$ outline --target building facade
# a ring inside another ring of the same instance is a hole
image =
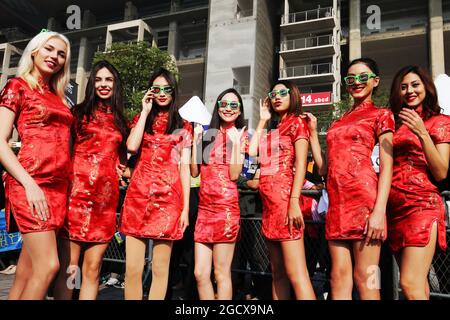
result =
[[[259,100],[265,97],[271,83],[277,79],[288,79],[295,82],[303,93],[302,100],[305,109],[317,113],[332,110],[334,103],[339,101],[345,92],[342,82],[342,73],[350,60],[363,56],[374,58],[380,66],[382,90],[387,91],[397,70],[406,64],[419,64],[429,69],[433,76],[450,72],[450,0],[186,0],[119,0],[79,1],[35,0],[2,0],[0,4],[0,57],[1,69],[0,86],[4,85],[7,79],[15,74],[20,55],[30,38],[43,28],[63,32],[72,43],[71,77],[78,85],[78,100],[82,99],[95,51],[102,51],[114,41],[148,41],[171,54],[176,61],[181,75],[180,94],[182,103],[194,95],[199,96],[211,111],[218,93],[227,88],[234,87],[243,95],[246,119],[253,128],[259,117]],[[79,14],[78,23],[74,17]]]

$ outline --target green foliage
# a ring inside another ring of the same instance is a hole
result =
[[[341,117],[346,111],[350,109],[353,104],[353,100],[348,94],[344,94],[339,102],[334,103],[332,110],[328,110],[324,111],[317,115],[319,132],[326,132],[330,126],[333,121]],[[385,89],[381,88],[373,95],[373,99],[376,106],[381,107],[388,107],[389,101],[389,91]]]
[[[373,96],[373,100],[376,106],[385,108],[389,106],[389,102],[390,92],[388,89],[379,87],[377,91]]]
[[[93,63],[102,60],[106,60],[115,66],[120,73],[124,89],[125,111],[126,118],[130,119],[141,110],[141,101],[144,94],[148,87],[148,80],[155,69],[159,67],[163,67],[174,73],[175,77],[179,80],[179,73],[175,62],[167,52],[151,46],[150,43],[142,41],[143,42],[125,43],[113,43],[111,47],[105,52],[96,52],[94,56]]]
[[[319,138],[322,149],[326,151],[326,142],[325,140],[326,134],[332,122],[341,117],[346,111],[350,109],[353,104],[353,100],[348,94],[344,94],[339,102],[334,103],[332,108],[329,110],[325,110],[316,115],[318,123],[318,130],[320,134]],[[389,101],[389,92],[387,89],[379,88],[379,90],[373,95],[373,99],[376,106],[381,107],[388,107]]]

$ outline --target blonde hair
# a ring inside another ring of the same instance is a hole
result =
[[[67,104],[64,92],[69,82],[70,76],[70,41],[63,35],[56,32],[49,31],[47,32],[42,32],[35,36],[27,45],[19,62],[17,76],[22,78],[27,82],[31,89],[37,88],[42,89],[38,81],[31,73],[34,68],[34,63],[32,55],[43,47],[50,38],[57,38],[63,41],[66,45],[66,54],[64,66],[55,74],[51,76],[49,83],[50,87],[55,93],[56,95],[60,97],[63,103]]]

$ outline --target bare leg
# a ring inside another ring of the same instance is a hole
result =
[[[380,300],[380,284],[381,282],[379,264],[381,248],[381,241],[372,241],[366,246],[364,240],[353,242],[353,250],[355,262],[354,275],[354,280],[358,290],[359,296],[361,300]]]
[[[17,300],[19,299],[32,272],[32,267],[31,258],[29,255],[25,246],[23,246],[18,261],[14,279],[13,283],[8,296],[8,300]]]
[[[213,249],[214,273],[217,284],[217,299],[222,300],[231,300],[233,295],[231,275],[231,266],[233,258],[235,246],[235,243],[217,243],[219,244],[214,244]]]
[[[58,249],[60,264],[60,269],[57,276],[55,286],[55,300],[71,300],[72,298],[73,289],[80,281],[81,274],[78,266],[81,249],[81,247],[79,243],[65,239],[58,239]]]
[[[331,258],[331,297],[334,300],[351,300],[352,298],[353,281],[352,272],[351,243],[343,241],[329,241],[329,247]]]
[[[32,269],[31,275],[26,284],[20,297],[21,300],[40,300],[44,299],[51,282],[56,275],[59,269],[59,262],[57,252],[56,236],[54,231],[46,231],[44,232],[27,233],[23,235],[23,243],[31,259]]]
[[[404,294],[408,300],[428,300],[429,298],[428,275],[436,248],[437,236],[437,225],[435,222],[432,227],[429,243],[424,247],[405,247],[401,253],[400,276],[400,285]]]
[[[274,241],[267,241],[270,257],[271,266],[272,274],[272,295],[274,300],[290,300],[290,285],[288,277],[285,268],[284,264],[282,251],[279,243]]]
[[[79,300],[95,300],[97,297],[99,286],[99,282],[100,274],[102,263],[103,256],[108,246],[108,243],[102,243],[98,244],[93,244],[86,250],[84,254],[84,258],[82,270],[82,281],[80,293]]]
[[[145,259],[146,241],[141,239],[130,236],[126,236],[126,261],[125,284],[125,291],[124,289],[125,300],[142,300],[143,296],[142,281],[142,275],[144,268]]]
[[[164,300],[167,291],[169,271],[170,261],[173,241],[161,240],[153,240],[153,246],[152,269],[152,280],[149,293],[149,300]]]
[[[302,239],[289,241],[284,241],[280,243],[287,276],[289,279],[290,283],[293,287],[297,300],[315,300],[316,298],[308,272],[306,263],[304,243],[303,238]]]
[[[213,253],[213,249],[212,245],[195,242],[195,261],[194,274],[197,282],[197,286],[200,300],[213,300],[215,299],[213,286],[211,280],[211,276]]]

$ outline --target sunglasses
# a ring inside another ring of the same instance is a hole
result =
[[[357,81],[361,83],[366,83],[370,80],[369,79],[377,77],[377,75],[373,73],[362,73],[358,75],[352,75],[344,77],[344,82],[345,80],[346,85],[354,85],[356,82]]]
[[[290,89],[282,89],[280,90],[274,90],[268,93],[268,97],[271,99],[277,98],[276,97],[277,93],[278,94],[282,97],[288,96]]]
[[[162,92],[167,93],[165,94],[171,95],[173,92],[173,88],[170,86],[151,86],[150,89],[154,94],[160,94]]]
[[[241,103],[240,102],[230,101],[231,102],[227,101],[221,100],[217,102],[219,103],[218,104],[219,108],[227,108],[228,105],[232,110],[238,110],[241,105]]]

